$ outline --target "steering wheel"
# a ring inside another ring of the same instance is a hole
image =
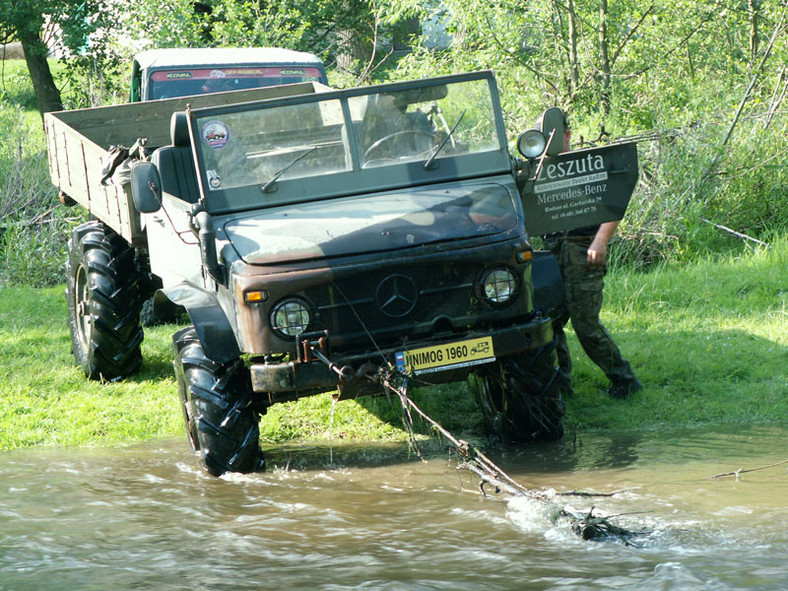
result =
[[[418,130],[402,130],[387,135],[375,141],[364,153],[362,157],[362,161],[374,160],[377,158],[371,158],[372,154],[386,144],[399,137],[407,135],[412,135],[415,137],[421,137],[426,138],[429,142],[429,146],[432,146],[434,139],[433,135],[424,131]],[[430,148],[426,148],[424,152],[428,151]]]

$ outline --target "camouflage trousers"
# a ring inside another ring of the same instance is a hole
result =
[[[572,363],[564,328],[570,320],[583,350],[594,363],[600,367],[611,382],[629,381],[636,378],[628,361],[624,359],[618,347],[610,334],[602,324],[599,316],[602,308],[604,284],[605,266],[591,266],[587,260],[587,252],[593,237],[588,237],[565,237],[547,240],[546,244],[557,258],[566,290],[566,298],[554,313],[553,329],[558,338],[557,354],[560,368],[567,376],[571,375]]]

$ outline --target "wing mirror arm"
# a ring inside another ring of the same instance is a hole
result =
[[[538,157],[538,163],[533,175],[529,180],[534,182],[538,177],[543,165],[544,161],[547,156],[547,151],[546,147]],[[548,139],[547,138],[546,146],[550,145],[557,130],[552,130],[552,131]]]

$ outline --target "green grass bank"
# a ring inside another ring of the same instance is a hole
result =
[[[567,400],[566,426],[568,433],[595,430],[626,430],[728,423],[785,424],[788,420],[788,239],[779,239],[770,249],[677,265],[663,264],[646,273],[618,269],[608,276],[603,319],[646,387],[629,400],[610,400],[604,392],[606,382],[600,371],[588,361],[570,332],[575,368],[573,397]],[[37,446],[114,445],[183,434],[183,427],[172,370],[170,338],[175,325],[147,328],[143,348],[144,362],[141,372],[125,382],[108,384],[87,381],[72,361],[64,288],[9,287],[0,289],[0,450]],[[333,404],[330,394],[272,407],[260,423],[263,443],[297,440],[355,439],[362,440],[404,440],[397,402],[379,398]],[[472,438],[479,417],[471,386],[423,388],[415,394],[422,409],[456,434]]]

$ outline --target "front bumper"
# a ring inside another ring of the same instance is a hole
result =
[[[342,398],[349,398],[369,393],[371,368],[387,365],[394,368],[396,353],[406,347],[401,346],[347,355],[328,356],[334,365],[334,370],[326,363],[317,359],[308,362],[292,361],[281,363],[254,363],[250,367],[253,390],[258,393],[268,393],[271,403],[288,400],[315,393],[339,388]],[[552,323],[548,317],[537,315],[528,322],[504,328],[471,331],[440,340],[444,342],[453,342],[482,337],[491,337],[496,359],[540,348],[552,341],[553,337]],[[459,372],[454,367],[444,370],[429,374],[431,382],[463,380],[474,368],[467,368]],[[436,344],[437,340],[408,343],[407,349],[411,350]],[[344,377],[340,379],[340,368],[345,368]]]

